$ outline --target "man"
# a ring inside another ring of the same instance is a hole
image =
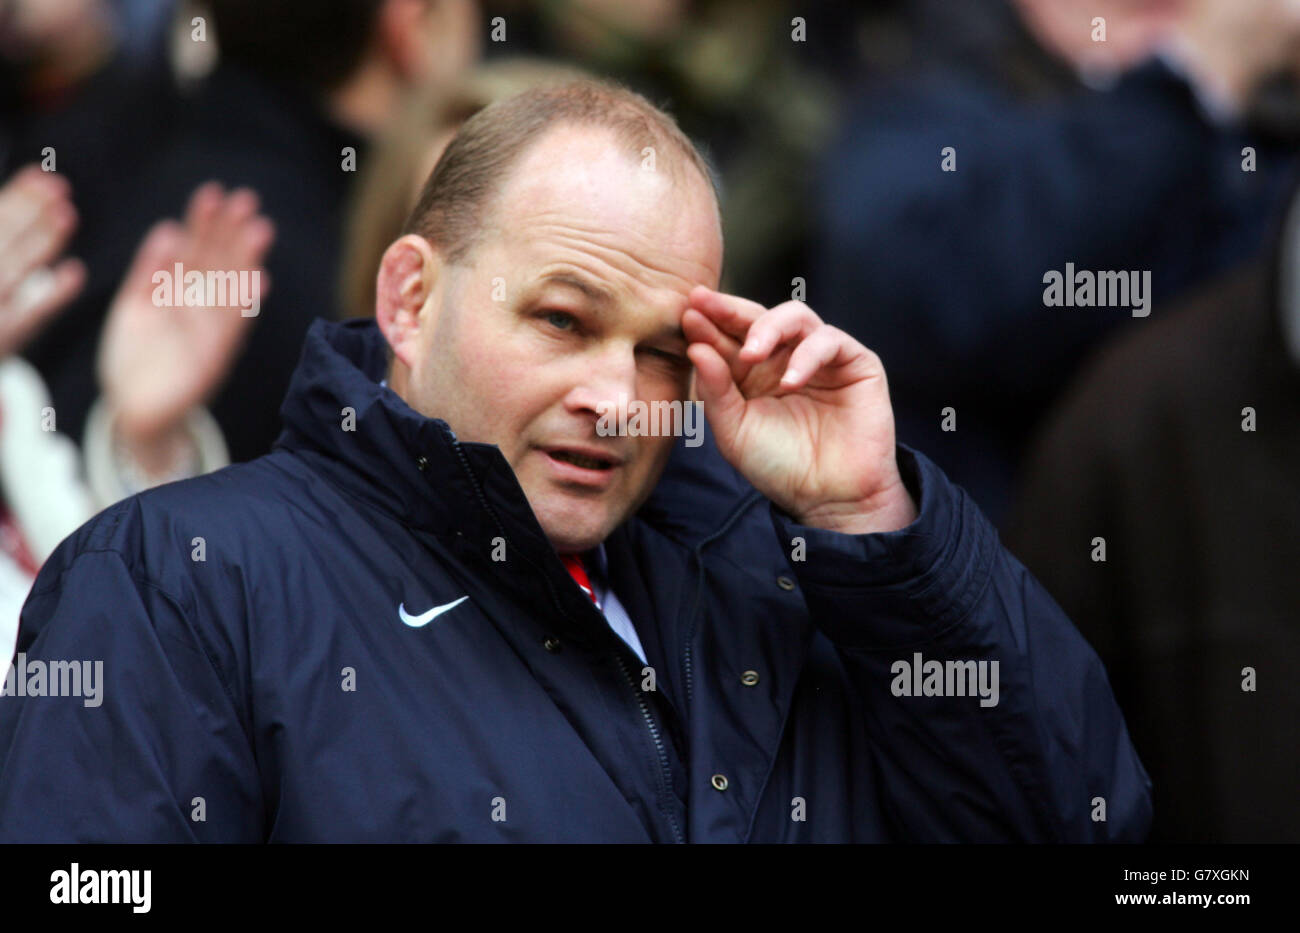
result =
[[[1150,819],[1149,785],[1096,657],[965,496],[922,456],[896,447],[884,373],[871,352],[796,302],[769,310],[716,291],[723,259],[717,206],[702,159],[666,116],[632,93],[585,81],[527,93],[489,107],[468,121],[440,159],[402,236],[386,251],[377,280],[376,321],[314,326],[283,409],[287,429],[269,457],[127,500],[82,528],[50,558],[24,611],[15,669],[45,670],[80,658],[94,690],[0,697],[0,838],[13,840],[390,841],[626,841],[1140,840]],[[603,430],[610,408],[686,399],[693,370],[717,448],[682,446],[659,487],[673,438]]]

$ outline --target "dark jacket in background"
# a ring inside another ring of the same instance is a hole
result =
[[[1294,159],[1209,126],[1186,83],[1157,62],[1133,70],[1110,92],[1085,90],[1065,66],[1040,49],[1005,1],[946,3],[917,39],[918,60],[898,79],[866,89],[846,116],[846,126],[821,173],[821,263],[809,283],[809,303],[831,322],[849,331],[881,355],[889,375],[901,440],[927,451],[997,521],[1005,511],[1019,457],[1043,411],[1061,391],[1084,353],[1109,331],[1141,325],[1126,309],[1045,307],[1043,276],[1050,270],[1151,270],[1157,303],[1262,250],[1277,218]],[[1259,172],[1243,173],[1241,148],[1248,143],[1257,147]],[[945,146],[956,149],[956,172],[940,171]],[[941,411],[955,408],[957,431],[941,430]]]
[[[353,146],[361,158],[361,140],[328,120],[308,97],[288,88],[273,85],[231,64],[219,67],[193,95],[177,104],[181,122],[156,146],[133,140],[134,170],[111,200],[112,214],[84,231],[77,249],[90,268],[87,287],[77,300],[24,353],[41,371],[54,397],[60,429],[79,439],[88,407],[98,393],[94,367],[100,332],[110,302],[141,239],[152,224],[166,217],[180,218],[194,188],[208,180],[253,188],[261,198],[262,210],[276,225],[276,238],[266,260],[271,286],[243,351],[210,406],[223,431],[233,460],[246,460],[268,452],[281,427],[276,406],[286,391],[309,322],[318,316],[334,316],[344,197],[355,173],[343,171],[343,147]]]
[[[1096,656],[1036,581],[1004,550],[978,508],[926,458],[900,447],[900,467],[921,514],[906,530],[853,537],[799,525],[759,496],[710,446],[678,449],[652,499],[606,541],[612,584],[644,643],[657,686],[648,691],[644,667],[569,577],[497,446],[459,442],[444,422],[421,417],[378,381],[386,366],[385,343],[372,320],[314,327],[283,411],[287,430],[271,456],[124,500],[88,523],[48,559],[24,609],[17,650],[29,660],[103,658],[102,706],[88,708],[80,697],[0,697],[0,839],[56,841],[582,841],[587,842],[1072,841],[1141,840],[1150,821],[1150,788]],[[999,661],[999,702],[985,707],[978,696],[894,696],[892,664],[924,658]],[[398,617],[468,598],[420,629]],[[343,408],[355,408],[355,432],[340,428]],[[790,560],[793,539],[805,539],[806,560]],[[205,539],[205,561],[194,561],[195,537]],[[201,795],[207,820],[191,818]]]
[[[36,95],[22,87],[24,79],[12,64],[0,64],[0,178],[6,179],[26,164],[44,165],[46,148],[53,149],[53,168],[69,182],[80,222],[67,254],[80,256],[137,185],[139,176],[161,149],[179,115],[179,97],[166,60],[160,49],[149,55],[134,55],[121,47],[104,65],[79,83],[55,93]],[[117,279],[125,273],[116,269]]]
[[[1300,439],[1300,369],[1285,353],[1271,268],[1262,262],[1236,274],[1188,306],[1155,316],[1150,326],[1101,353],[1050,420],[1030,462],[1024,493],[1011,519],[1007,544],[1035,572],[1103,657],[1156,791],[1154,842],[1300,842]],[[1256,410],[1256,431],[1243,431],[1243,407]],[[1246,666],[1256,671],[1256,691],[1242,690]],[[1105,538],[1106,561],[1092,560],[1096,537]]]

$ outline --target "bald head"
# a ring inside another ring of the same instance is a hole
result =
[[[614,148],[644,171],[662,173],[675,184],[690,188],[703,185],[710,195],[717,216],[716,189],[708,162],[670,117],[639,94],[607,82],[580,80],[530,90],[487,107],[465,123],[439,159],[402,231],[422,236],[441,253],[447,262],[458,263],[480,242],[486,230],[495,226],[495,214],[512,174],[538,142],[562,128],[602,130]]]

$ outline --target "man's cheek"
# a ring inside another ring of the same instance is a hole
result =
[[[671,455],[677,438],[670,436],[650,437],[642,438],[637,453],[637,477],[638,493],[648,495],[661,476]]]

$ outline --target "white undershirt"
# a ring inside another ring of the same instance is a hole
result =
[[[644,663],[648,663],[645,653],[634,626],[625,609],[614,592],[607,584],[607,559],[603,543],[596,550],[596,566],[589,569],[588,575],[596,597],[597,607],[603,614],[610,627],[636,654]]]

